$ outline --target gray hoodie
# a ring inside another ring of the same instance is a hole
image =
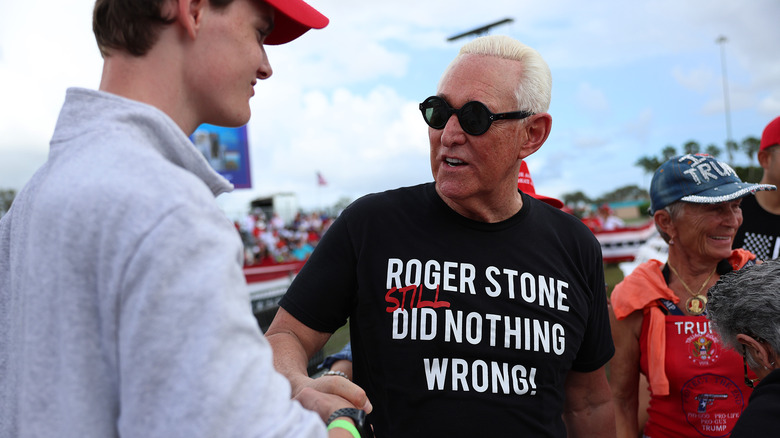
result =
[[[213,170],[172,119],[151,106],[98,91],[69,89],[52,138],[49,159],[18,195],[10,211],[0,220],[0,437],[292,437],[325,436],[325,427],[317,415],[290,401],[290,387],[285,378],[273,370],[270,348],[253,318],[241,268],[242,245],[235,229],[217,206],[213,197],[233,187]]]

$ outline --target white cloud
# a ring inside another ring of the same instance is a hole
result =
[[[91,1],[65,0],[51,3],[38,0],[22,2],[2,2],[0,9],[0,99],[0,188],[10,187],[18,190],[32,175],[35,169],[43,163],[48,152],[48,143],[67,87],[75,85],[97,87],[100,73],[100,58],[91,31]]]
[[[697,92],[704,92],[710,87],[715,80],[712,69],[708,68],[701,68],[686,70],[678,66],[672,69],[672,74],[675,80],[683,87]]]
[[[778,93],[773,93],[769,95],[762,98],[761,99],[758,105],[758,109],[760,110],[762,114],[767,115],[772,119],[780,114],[780,92]]]
[[[584,133],[574,139],[574,146],[581,149],[597,149],[608,144],[608,140],[603,136],[598,134],[592,133]]]
[[[650,132],[652,131],[654,118],[652,109],[645,109],[637,115],[635,119],[628,122],[623,126],[623,131],[629,138],[633,138],[641,145],[646,146],[650,136]]]
[[[282,100],[269,96],[260,96],[261,100],[253,102],[253,116],[249,130],[255,185],[258,193],[269,194],[284,191],[298,192],[302,203],[312,205],[315,200],[315,174],[319,170],[326,178],[329,186],[316,189],[316,196],[326,195],[334,201],[343,197],[353,199],[367,193],[430,180],[428,164],[427,128],[419,114],[416,103],[405,100],[390,88],[379,86],[365,95],[358,95],[341,87],[328,95],[317,91],[300,94],[288,90]],[[269,108],[262,102],[279,102]]]
[[[645,176],[633,164],[638,156],[658,153],[663,146],[693,139],[705,144],[722,141],[724,120],[718,35],[727,35],[726,52],[736,139],[759,134],[765,124],[780,112],[780,57],[776,56],[780,29],[774,22],[780,14],[780,3],[775,0],[710,0],[637,2],[553,0],[545,2],[490,1],[478,6],[466,0],[404,0],[368,3],[355,0],[310,0],[332,20],[325,30],[313,31],[291,44],[268,49],[275,76],[257,85],[249,131],[255,189],[239,191],[219,201],[240,210],[252,197],[282,191],[297,192],[303,206],[328,205],[343,196],[352,198],[373,191],[431,180],[426,129],[415,104],[433,91],[439,75],[464,40],[453,43],[444,40],[451,35],[510,16],[515,21],[492,32],[508,34],[538,49],[553,69],[554,124],[548,144],[528,160],[536,184],[553,196],[580,188],[591,196],[601,194],[624,184],[645,184]],[[98,87],[101,63],[91,32],[91,0],[0,2],[0,187],[18,187],[42,161],[67,86]],[[321,171],[330,184],[319,189],[314,174]]]
[[[577,101],[584,110],[591,115],[595,113],[605,113],[609,111],[609,104],[603,90],[595,88],[594,86],[586,82],[581,83],[577,91]]]

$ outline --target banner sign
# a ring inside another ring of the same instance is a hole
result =
[[[201,124],[190,137],[194,144],[198,148],[215,171],[219,173],[229,181],[237,188],[251,188],[251,177],[246,126],[235,128],[229,128],[206,124]]]

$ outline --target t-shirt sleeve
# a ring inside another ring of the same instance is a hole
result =
[[[313,252],[280,301],[280,306],[308,327],[318,331],[332,333],[345,324],[355,306],[357,281],[356,266],[356,255],[348,231],[348,215],[345,211],[329,228]]]

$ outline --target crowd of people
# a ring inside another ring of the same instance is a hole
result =
[[[743,183],[728,165],[702,153],[671,158],[655,172],[650,189],[652,219],[670,249],[667,262],[652,260],[638,267],[607,298],[600,245],[589,228],[554,200],[522,189],[530,180],[524,160],[544,145],[552,129],[550,68],[537,51],[507,36],[483,36],[466,43],[444,71],[434,93],[418,105],[428,129],[432,182],[368,195],[354,202],[335,218],[303,214],[289,226],[255,213],[233,228],[213,199],[233,186],[208,165],[188,137],[202,122],[234,127],[248,123],[254,84],[272,75],[264,45],[287,43],[329,20],[302,0],[96,0],[92,25],[104,62],[99,90],[69,89],[51,143],[51,155],[0,220],[0,436],[336,437],[351,438],[498,436],[656,438],[772,434],[778,429],[778,262],[765,260],[777,257],[780,171],[780,117],[765,129],[758,156],[765,175],[759,184]],[[306,258],[265,335],[252,316],[241,263]],[[320,377],[308,376],[307,361],[348,321],[351,348]],[[744,218],[739,203],[756,201]],[[649,408],[639,402],[647,391]]]
[[[291,222],[286,223],[277,212],[272,213],[270,219],[261,209],[255,209],[246,215],[243,220],[234,222],[244,245],[244,265],[263,265],[293,261],[302,261],[307,259],[333,221],[332,216],[318,212],[312,212],[308,214],[299,211]]]
[[[579,213],[583,221],[589,228],[595,232],[612,231],[622,228],[626,225],[623,219],[616,215],[614,210],[606,203],[602,203],[595,211],[589,208]]]

